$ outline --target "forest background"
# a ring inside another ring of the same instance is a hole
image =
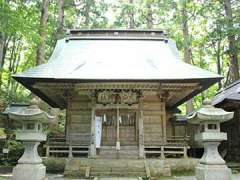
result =
[[[219,83],[197,96],[192,100],[187,103],[187,110],[190,111],[194,108],[199,107],[204,99],[213,97],[219,89],[226,86],[239,78],[239,71],[238,60],[240,44],[240,0],[0,0],[0,104],[3,107],[12,102],[27,102],[34,96],[22,86],[11,78],[11,75],[25,70],[37,65],[47,62],[53,50],[57,40],[63,38],[66,30],[75,28],[88,29],[163,29],[167,35],[176,41],[177,46],[181,53],[182,59],[186,62],[222,75],[225,78]]]

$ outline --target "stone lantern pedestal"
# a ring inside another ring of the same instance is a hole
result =
[[[22,157],[18,160],[18,164],[13,170],[13,180],[44,180],[46,173],[46,167],[42,163],[42,159],[39,157],[37,149],[40,143],[41,142],[46,140],[46,136],[43,132],[43,124],[49,123],[53,118],[46,113],[41,110],[35,105],[31,105],[26,110],[26,108],[21,111],[15,112],[9,112],[9,116],[12,120],[21,122],[22,126],[21,130],[18,131],[16,135],[16,140],[22,141],[25,149]]]
[[[227,121],[233,118],[233,112],[227,112],[222,109],[213,107],[210,100],[205,100],[202,107],[192,115],[193,116],[188,117],[189,123],[196,124],[200,124],[200,132],[195,136],[195,140],[199,141],[203,144],[204,148],[204,153],[198,164],[196,168],[196,180],[231,180],[231,170],[226,166],[225,162],[219,154],[218,149],[220,142],[227,139],[227,134],[220,131],[220,123]]]

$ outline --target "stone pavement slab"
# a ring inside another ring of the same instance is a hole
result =
[[[134,178],[128,177],[130,178],[124,177],[126,178],[120,177],[119,178],[117,177],[115,178],[99,178],[96,180],[140,180],[140,178]]]
[[[177,177],[162,177],[158,179],[155,180],[197,180],[192,176],[179,176]],[[48,180],[88,180],[90,179],[86,179],[80,178],[82,179],[76,179],[66,178],[61,175],[53,174],[48,174]],[[130,178],[132,177],[127,178],[126,176],[126,178],[120,177],[112,178],[108,177],[110,178],[98,178],[98,179],[96,178],[95,180],[138,180],[138,178]],[[11,180],[11,174],[0,174],[0,180]],[[240,174],[235,174],[232,176],[232,180],[240,180]]]

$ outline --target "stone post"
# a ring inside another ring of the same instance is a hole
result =
[[[188,117],[189,123],[196,124],[200,124],[201,129],[200,133],[195,136],[195,139],[203,144],[204,148],[204,153],[198,164],[196,168],[196,180],[231,180],[231,170],[226,166],[225,162],[219,154],[218,150],[218,146],[220,142],[227,139],[227,134],[220,131],[220,123],[227,121],[233,118],[233,112],[227,112],[222,109],[213,107],[210,100],[205,100],[202,107],[192,115]]]

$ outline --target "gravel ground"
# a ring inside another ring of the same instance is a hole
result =
[[[162,177],[158,180],[197,180],[192,176],[182,176],[180,177]],[[88,180],[86,179],[75,179],[65,178],[61,175],[51,174],[48,175],[48,180]],[[98,178],[100,179],[95,179],[98,180],[138,180],[138,178]],[[11,174],[0,174],[0,180],[11,180]],[[233,175],[233,176],[232,180],[240,180],[240,174],[237,174]]]

